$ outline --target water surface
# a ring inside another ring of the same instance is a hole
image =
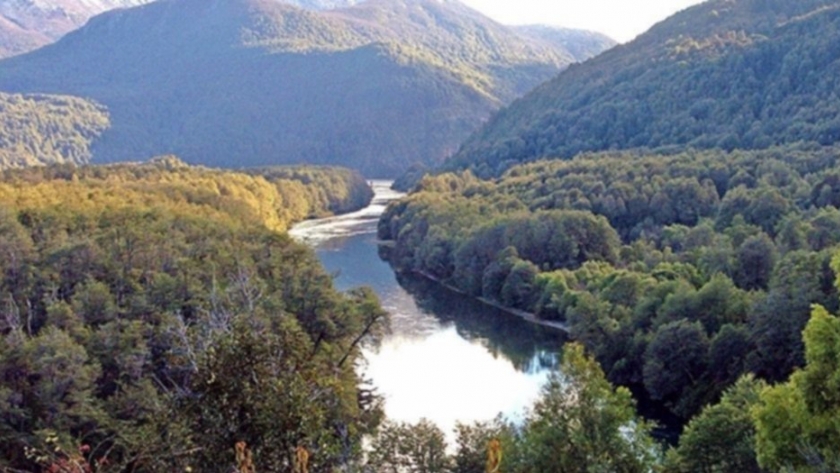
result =
[[[423,418],[430,419],[450,435],[455,423],[490,419],[501,413],[516,420],[536,399],[549,371],[556,366],[558,353],[566,338],[556,329],[536,326],[507,313],[480,303],[425,279],[409,275],[397,275],[381,257],[376,236],[377,219],[389,201],[402,195],[389,189],[390,182],[374,181],[376,196],[371,206],[359,212],[342,216],[305,222],[292,229],[292,236],[313,246],[325,267],[335,275],[335,283],[340,290],[369,285],[373,288],[392,317],[392,333],[386,337],[378,350],[366,350],[366,363],[359,368],[385,398],[385,412],[391,420],[415,422]]]

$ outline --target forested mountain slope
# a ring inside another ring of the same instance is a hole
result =
[[[82,26],[89,18],[103,12],[118,8],[125,8],[147,3],[152,0],[1,0],[0,5],[0,58],[27,52],[55,41],[65,34]]]
[[[545,157],[569,158],[583,151],[638,148],[763,149],[773,145],[801,141],[830,144],[840,140],[840,43],[840,2],[833,0],[711,0],[674,15],[632,42],[613,49],[589,62],[573,66],[495,116],[481,131],[473,135],[446,165],[446,169],[472,168],[481,176],[498,175],[513,164]]]
[[[348,8],[315,12],[269,0],[162,0],[144,6],[105,13],[54,45],[0,63],[0,90],[68,94],[92,98],[109,109],[112,126],[93,147],[97,161],[116,161],[173,152],[191,162],[229,166],[260,165],[297,162],[340,163],[374,175],[395,175],[413,162],[435,163],[447,155],[497,108],[550,77],[574,60],[572,55],[545,42],[525,38],[452,0],[373,0]]]
[[[110,124],[108,113],[102,106],[76,97],[41,95],[24,95],[0,93],[0,168],[18,167],[54,163],[70,163],[83,164],[91,159],[90,145]]]

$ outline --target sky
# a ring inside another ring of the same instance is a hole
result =
[[[701,0],[461,0],[466,4],[501,23],[510,25],[529,24],[542,24],[590,30],[603,33],[620,42],[627,42],[644,32],[656,23],[687,7],[701,2]]]

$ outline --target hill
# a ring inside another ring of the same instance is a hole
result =
[[[53,42],[65,34],[81,26],[94,15],[117,8],[124,8],[144,4],[151,0],[3,0],[0,4],[0,57],[6,57],[27,52]]]
[[[90,161],[90,145],[110,124],[107,112],[102,106],[76,97],[44,95],[24,95],[0,93],[0,168],[9,168],[54,163],[71,163],[80,164]]]
[[[295,163],[342,164],[375,176],[394,176],[414,162],[438,163],[497,109],[552,76],[575,59],[569,52],[521,36],[453,0],[372,0],[352,7],[315,12],[268,0],[163,0],[139,7],[105,13],[51,46],[0,63],[0,90],[66,94],[92,98],[108,108],[113,124],[93,146],[94,161],[109,162],[172,153],[190,162],[221,166],[238,166]]]
[[[712,0],[676,14],[630,43],[615,48],[590,61],[572,67],[494,117],[482,130],[471,137],[447,165],[446,169],[471,168],[481,176],[497,175],[513,164],[548,156],[568,158],[584,151],[639,148],[662,149],[764,149],[774,145],[810,140],[825,145],[840,141],[840,60],[840,2],[828,0],[785,1],[777,0]]]

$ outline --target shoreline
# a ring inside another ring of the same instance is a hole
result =
[[[533,324],[561,331],[570,335],[570,329],[565,323],[552,321],[541,320],[535,314],[517,309],[508,307],[486,298],[482,297],[474,297],[428,273],[417,270],[410,270],[409,272],[423,277],[440,285],[452,291],[474,299],[484,304],[525,320],[526,321]]]

